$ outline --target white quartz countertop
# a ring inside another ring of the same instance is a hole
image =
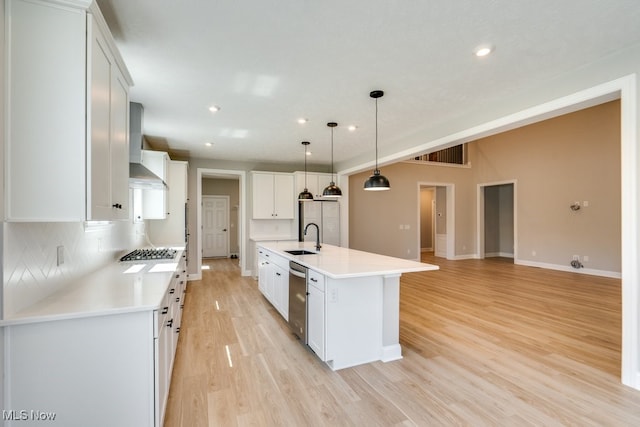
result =
[[[151,310],[158,309],[175,273],[184,251],[179,250],[175,258],[171,260],[116,262],[79,279],[62,290],[29,307],[1,320],[0,326],[105,315]]]
[[[423,271],[438,270],[439,266],[398,258],[329,245],[322,245],[320,251],[316,251],[315,244],[311,242],[268,241],[266,242],[258,242],[256,246],[269,250],[334,279],[398,274]],[[285,251],[303,249],[317,253],[309,255],[292,255]]]

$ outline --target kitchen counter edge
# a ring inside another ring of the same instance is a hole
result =
[[[6,318],[0,319],[0,327],[13,326],[17,325],[84,318],[158,310],[170,285],[176,270],[156,272],[148,271],[158,265],[168,263],[175,264],[178,268],[184,253],[184,249],[179,249],[174,260],[166,260],[135,262],[115,262],[93,272],[78,279],[63,289],[30,306],[23,309]],[[121,300],[121,295],[111,295],[122,302],[115,302],[110,305],[106,304],[93,305],[88,299],[91,294],[110,289],[115,293],[126,291],[136,291],[128,288],[145,286],[145,279],[146,285],[154,289],[142,290],[139,298]],[[140,272],[124,275],[124,271],[136,264],[146,265]],[[75,300],[68,304],[60,303],[65,297]]]
[[[320,251],[316,251],[314,242],[296,242],[275,240],[257,242],[256,246],[273,252],[281,256],[334,279],[342,279],[359,277],[393,275],[413,272],[432,271],[440,269],[437,265],[430,264],[372,253],[330,245],[322,245]],[[303,249],[317,253],[310,255],[293,255],[286,252],[288,250],[296,250]]]

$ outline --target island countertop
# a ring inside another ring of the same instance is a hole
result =
[[[317,251],[313,242],[282,241],[262,241],[257,243],[257,247],[266,249],[334,279],[400,274],[411,272],[438,270],[439,266],[414,261],[330,245],[322,245],[321,249]],[[307,255],[293,255],[286,252],[288,250],[295,250],[302,249],[318,253]]]

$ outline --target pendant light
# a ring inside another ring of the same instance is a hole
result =
[[[335,185],[333,174],[334,174],[333,165],[333,130],[338,124],[334,122],[330,122],[326,125],[331,128],[331,168],[332,180],[329,185],[324,189],[323,193],[323,197],[333,198],[337,198],[342,196],[342,192],[340,188]]]
[[[310,142],[306,141],[304,141],[300,144],[302,144],[304,148],[305,170],[305,183],[304,190],[299,194],[298,199],[298,200],[303,201],[309,201],[314,199],[312,193],[308,192],[307,181],[307,148],[309,144],[310,146]]]
[[[375,121],[376,125],[375,136],[375,145],[376,149],[375,156],[375,169],[373,174],[364,182],[364,190],[369,191],[382,191],[390,189],[390,184],[388,179],[384,176],[380,174],[380,170],[378,168],[378,99],[384,95],[384,92],[380,90],[375,90],[370,93],[370,97],[375,99],[376,105],[376,110]]]

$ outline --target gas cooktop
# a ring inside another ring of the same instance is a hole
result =
[[[120,261],[133,261],[156,260],[165,260],[174,259],[178,251],[174,249],[162,248],[154,248],[152,249],[138,249],[131,252],[127,254],[120,258]]]

